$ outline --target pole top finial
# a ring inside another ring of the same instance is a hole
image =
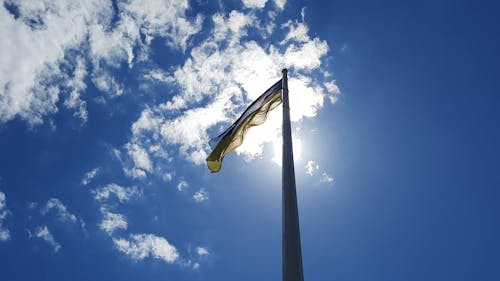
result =
[[[283,68],[282,71],[283,74],[286,75],[288,71],[287,68]]]

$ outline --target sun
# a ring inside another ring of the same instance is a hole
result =
[[[281,166],[282,164],[282,140],[281,138],[277,138],[273,140],[274,155],[272,159],[277,165]],[[294,162],[296,163],[301,157],[302,143],[301,139],[293,138],[292,137]]]

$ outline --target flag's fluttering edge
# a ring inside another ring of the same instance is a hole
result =
[[[277,82],[252,103],[234,123],[218,136],[213,138],[209,141],[209,145],[213,150],[206,159],[208,168],[213,172],[218,172],[221,168],[223,158],[227,154],[242,144],[245,135],[248,129],[254,126],[260,125],[265,122],[268,112],[278,106],[282,101],[282,81],[281,79]]]

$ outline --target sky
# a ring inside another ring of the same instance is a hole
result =
[[[230,125],[249,104],[280,78],[282,68],[288,68],[292,129],[305,280],[500,280],[500,164],[499,95],[500,5],[494,1],[346,1],[244,0],[218,1],[194,0],[107,1],[97,0],[0,1],[0,280],[281,280],[281,106],[271,112],[266,123],[249,131],[242,146],[225,157],[220,173],[211,174],[204,163],[210,149],[207,141]]]

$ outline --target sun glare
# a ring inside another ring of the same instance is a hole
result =
[[[282,164],[282,143],[281,138],[278,138],[273,141],[274,155],[272,159],[277,165],[281,166]],[[292,140],[293,144],[293,148],[294,162],[297,162],[301,157],[301,146],[302,144],[300,139],[293,138]]]

